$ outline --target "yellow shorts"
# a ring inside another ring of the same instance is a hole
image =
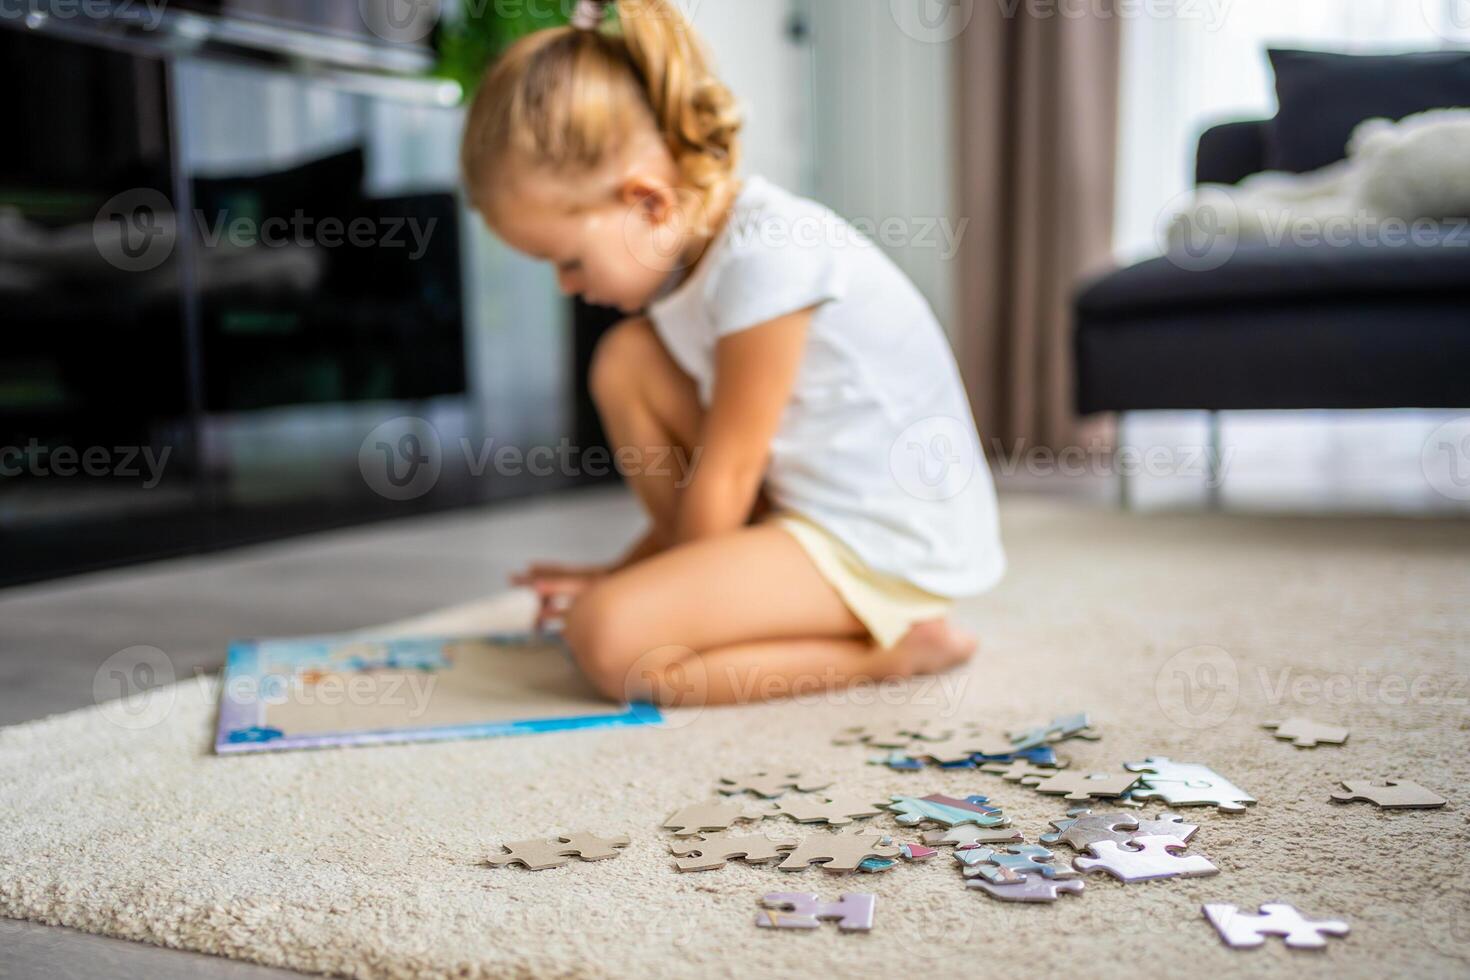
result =
[[[781,512],[770,518],[794,537],[811,559],[824,579],[832,585],[852,613],[864,625],[881,648],[892,648],[916,623],[948,617],[953,603],[951,599],[930,593],[904,580],[872,569],[845,544],[829,532],[805,517],[789,512]]]

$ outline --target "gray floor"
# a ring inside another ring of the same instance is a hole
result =
[[[614,556],[638,529],[635,505],[620,491],[593,490],[564,494],[555,499],[319,535],[264,547],[131,568],[0,592],[0,727],[94,704],[94,683],[105,693],[110,682],[98,669],[112,654],[145,645],[163,651],[177,680],[220,668],[231,636],[327,634],[398,619],[502,590],[508,574],[533,557],[596,561]],[[296,974],[29,923],[0,919],[0,979],[37,977],[259,980]]]

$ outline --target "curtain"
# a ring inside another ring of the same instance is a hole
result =
[[[1057,6],[976,2],[971,22],[958,38],[959,212],[972,220],[961,247],[960,321],[954,337],[983,441],[992,453],[1071,445],[1078,440],[1073,391],[1071,302],[1080,279],[1111,263],[1121,23],[1104,2],[1093,13],[1059,15]]]

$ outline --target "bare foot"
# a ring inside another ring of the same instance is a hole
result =
[[[978,641],[974,635],[960,629],[947,619],[928,621],[914,625],[890,652],[893,657],[895,672],[906,675],[939,673],[967,662],[978,648]]]

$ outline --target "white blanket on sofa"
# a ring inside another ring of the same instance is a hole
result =
[[[1173,214],[1166,229],[1170,249],[1182,248],[1201,228],[1245,242],[1276,242],[1310,228],[1319,233],[1346,222],[1361,228],[1382,228],[1392,222],[1405,226],[1470,218],[1470,108],[1430,110],[1395,122],[1380,118],[1366,120],[1353,131],[1346,159],[1311,173],[1264,172],[1249,177],[1235,185],[1201,184],[1183,209]]]

